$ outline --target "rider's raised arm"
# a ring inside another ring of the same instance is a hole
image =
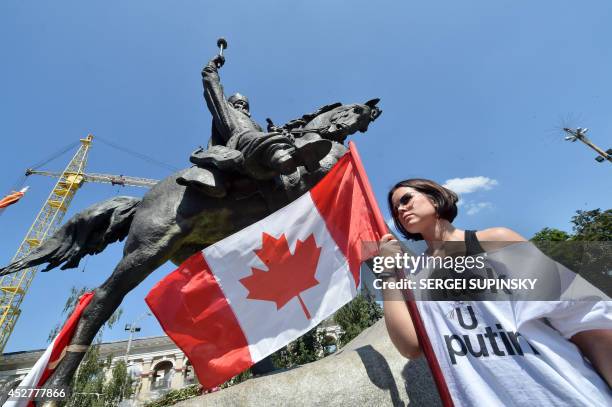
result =
[[[217,65],[218,63],[216,56],[206,65],[202,71],[202,76],[204,91],[204,97],[209,110],[213,117],[213,122],[218,131],[225,136],[229,138],[233,129],[229,104],[224,95],[223,88],[220,82]]]

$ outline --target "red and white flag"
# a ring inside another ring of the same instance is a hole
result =
[[[167,334],[187,355],[201,384],[208,389],[219,385],[307,332],[356,296],[361,262],[376,253],[366,253],[362,243],[378,241],[380,237],[375,211],[371,206],[371,192],[353,145],[350,150],[312,190],[280,210],[260,221],[194,255],[156,285],[146,297],[146,301]]]
[[[93,292],[89,292],[81,296],[75,309],[58,334],[24,379],[20,382],[19,387],[30,388],[38,388],[43,387],[45,383],[54,371],[68,349],[81,315],[84,310],[90,302],[93,296]],[[23,397],[10,399],[4,403],[3,407],[13,407],[34,406],[30,398]]]
[[[0,199],[0,209],[2,209],[14,204],[18,202],[24,195],[27,191],[29,187],[25,187],[19,191],[15,192],[13,192],[4,197],[5,198]]]

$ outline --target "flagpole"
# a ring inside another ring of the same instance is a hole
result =
[[[432,346],[425,329],[423,321],[420,315],[415,301],[411,291],[403,289],[402,292],[404,296],[407,307],[411,316],[419,343],[430,368],[438,391],[442,402],[445,407],[450,407],[454,406],[452,399],[439,364],[436,358]],[[354,142],[350,140],[349,148],[357,176],[365,193],[366,200],[374,217],[378,231],[380,236],[389,233],[388,228],[375,198],[356,146]]]

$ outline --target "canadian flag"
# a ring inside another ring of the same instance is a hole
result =
[[[59,363],[70,348],[69,344],[74,334],[81,315],[93,297],[93,292],[88,292],[81,296],[75,309],[58,334],[19,385],[19,387],[32,388],[38,388],[43,387],[45,383],[54,371]],[[24,397],[9,399],[3,405],[3,407],[12,407],[33,406],[34,405],[30,398]],[[86,349],[79,349],[80,352]]]
[[[363,242],[378,242],[381,219],[366,178],[353,144],[351,149],[313,189],[277,212],[194,255],[156,285],[145,299],[165,331],[188,357],[201,384],[208,389],[219,385],[307,332],[353,298],[358,290],[360,263],[376,253],[365,250]]]
[[[0,209],[2,209],[14,204],[20,200],[24,195],[27,191],[29,187],[25,187],[19,191],[15,192],[15,191],[9,194],[0,200]]]

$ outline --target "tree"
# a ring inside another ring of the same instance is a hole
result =
[[[112,368],[110,380],[106,381],[105,370],[111,368],[112,354],[107,358],[106,362],[100,360],[100,347],[103,332],[106,327],[111,328],[117,323],[123,313],[120,307],[112,315],[99,331],[80,364],[71,385],[73,395],[69,401],[62,404],[71,407],[97,407],[117,405],[122,400],[129,397],[132,393],[132,383],[124,361],[117,362]],[[61,314],[67,319],[74,311],[80,297],[85,293],[91,290],[87,287],[78,288],[73,286]],[[50,332],[48,338],[49,342],[56,337],[63,324],[58,323]]]
[[[546,241],[551,242],[566,241],[570,239],[571,235],[567,232],[552,228],[545,227],[540,231],[535,234],[530,240],[534,242],[544,242]]]
[[[116,405],[121,401],[128,398],[133,394],[132,379],[127,370],[127,366],[125,360],[119,360],[112,368],[110,380],[105,384],[103,392],[104,396],[105,405]],[[111,359],[110,355],[107,361],[107,366],[111,365]]]
[[[574,240],[593,241],[612,241],[612,209],[608,209],[602,212],[599,208],[588,211],[577,210],[576,215],[572,217],[574,236]]]
[[[71,387],[73,393],[70,400],[66,405],[70,407],[100,407],[104,405],[103,393],[104,387],[104,364],[100,364],[100,349],[99,342],[91,345],[86,353],[73,380]]]
[[[301,365],[315,361],[323,357],[322,335],[317,332],[317,327],[315,327],[302,336],[276,352],[272,356],[272,360],[276,368],[290,368],[296,366]]]
[[[367,292],[365,294],[361,293],[334,314],[333,319],[343,330],[338,345],[344,345],[357,336],[365,329],[369,327],[379,320],[383,316],[382,308],[378,305],[371,294]],[[316,327],[308,332],[285,347],[281,349],[272,355],[272,359],[276,368],[289,368],[318,360],[326,356],[325,347],[330,344],[324,333]]]
[[[344,332],[340,338],[340,344],[344,345],[349,342],[361,333],[361,332],[375,323],[383,316],[382,308],[378,305],[371,294],[367,291],[358,295],[350,302],[335,313],[334,319],[340,326]]]
[[[557,229],[545,228],[535,234],[530,240],[536,244],[541,251],[556,261],[579,274],[598,288],[607,293],[612,282],[611,268],[612,263],[612,209],[602,210],[598,208],[586,211],[577,210],[575,215],[571,219],[573,234],[568,233]]]
[[[568,233],[557,229],[545,227],[534,235],[530,240],[535,242],[544,241],[551,241],[555,242],[560,241],[612,241],[612,209],[608,209],[603,211],[599,208],[590,211],[577,210],[575,215],[571,219],[573,234]]]

